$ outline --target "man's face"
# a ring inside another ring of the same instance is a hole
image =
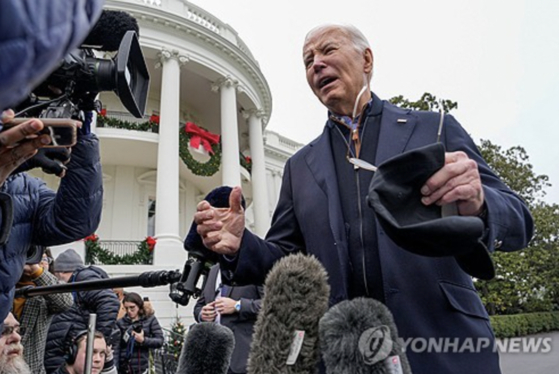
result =
[[[8,316],[4,321],[3,331],[1,332],[0,341],[0,373],[5,374],[26,374],[31,373],[23,358],[23,348],[21,345],[21,337],[19,334],[19,324],[12,314],[10,312]]]
[[[67,283],[70,279],[73,273],[71,272],[56,272],[56,270],[54,274],[60,282],[61,281],[62,281]]]
[[[352,115],[356,99],[361,89],[368,81],[368,77],[372,70],[372,53],[369,48],[363,52],[357,51],[348,35],[341,29],[332,27],[317,31],[308,36],[303,47],[303,56],[306,72],[307,82],[318,99],[331,111],[339,115]],[[367,93],[364,98],[364,103],[370,97]]]
[[[92,369],[92,374],[96,374],[100,373],[103,368],[105,360],[107,347],[104,338],[94,338],[93,358]],[[85,370],[86,346],[86,337],[80,341],[77,352],[75,361],[69,371],[74,374],[83,374]]]

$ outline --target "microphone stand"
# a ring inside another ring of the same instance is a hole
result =
[[[16,298],[21,297],[27,298],[57,293],[75,292],[115,288],[119,288],[140,286],[146,288],[162,286],[179,282],[182,276],[181,272],[176,271],[150,271],[142,273],[138,275],[86,281],[60,284],[48,286],[32,287],[34,286],[27,286],[16,290],[15,295]]]
[[[170,285],[170,291],[169,296],[173,302],[185,306],[189,303],[190,297],[199,298],[207,280],[209,264],[204,259],[197,256],[193,256],[186,261],[182,274],[179,270],[169,271],[147,271],[134,276],[117,277],[105,279],[68,283],[37,287],[27,286],[20,288],[15,291],[15,298],[27,298],[57,293],[64,293],[139,286],[145,288],[160,286]],[[200,279],[202,279],[202,286],[198,287]]]

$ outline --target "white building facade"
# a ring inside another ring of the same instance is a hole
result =
[[[137,19],[140,29],[140,42],[151,79],[144,119],[138,119],[129,114],[114,93],[101,93],[100,98],[104,108],[105,120],[99,117],[94,131],[100,139],[104,186],[104,195],[102,219],[97,233],[101,246],[128,243],[133,246],[150,235],[156,239],[152,265],[102,265],[111,277],[135,275],[145,271],[182,269],[187,257],[182,243],[189,230],[197,205],[210,190],[221,185],[242,186],[247,205],[247,227],[263,237],[269,226],[272,213],[277,201],[285,162],[301,145],[266,129],[272,110],[271,92],[255,58],[233,28],[202,9],[184,0],[107,0],[105,9],[125,11]],[[168,287],[147,288],[127,288],[151,299],[161,326],[168,327],[177,314],[186,323],[192,322],[192,308],[196,300],[191,300],[188,306],[177,308],[168,296]],[[84,253],[83,241],[53,248],[54,256],[70,246]],[[58,183],[57,178],[34,171],[55,189]],[[139,124],[148,122],[153,120],[147,131],[139,131]],[[197,137],[203,143],[195,150],[190,142]],[[220,138],[219,145],[211,143],[217,134]],[[188,133],[185,129],[187,123],[195,125]],[[213,156],[207,149],[218,150]],[[204,140],[211,141],[204,149]]]

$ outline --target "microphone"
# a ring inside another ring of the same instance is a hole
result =
[[[123,40],[124,36],[127,31],[135,31],[139,38],[139,27],[136,19],[127,13],[123,11],[103,10],[99,19],[82,44],[82,47],[90,47],[97,50],[113,52],[118,50],[121,42]]]
[[[326,374],[411,374],[411,369],[407,358],[403,350],[392,314],[386,306],[377,300],[366,298],[357,298],[350,301],[346,300],[332,307],[320,320],[319,328],[322,357],[326,367]]]
[[[320,319],[328,309],[328,303],[330,292],[327,273],[322,264],[313,256],[308,256],[300,253],[284,257],[275,264],[266,277],[261,309],[258,315],[252,340],[247,369],[247,373],[252,374],[286,373],[297,374],[316,373],[320,357],[318,334],[318,324]]]
[[[224,326],[210,322],[201,322],[191,326],[186,336],[180,355],[176,374],[226,374],[229,366],[231,357],[235,344],[235,339],[232,331],[228,328]]]

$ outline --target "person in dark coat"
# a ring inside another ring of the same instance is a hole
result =
[[[119,373],[124,374],[140,374],[148,369],[149,363],[149,352],[153,349],[162,348],[164,341],[164,335],[155,315],[147,315],[144,306],[144,302],[139,294],[131,292],[124,297],[123,302],[127,314],[117,322],[118,327],[121,333],[121,339],[119,357]]]
[[[46,186],[44,181],[22,172],[8,176],[0,187],[0,194],[12,202],[14,215],[8,239],[4,245],[0,244],[0,320],[3,321],[12,304],[16,285],[22,274],[29,247],[33,244],[48,246],[65,244],[84,238],[97,230],[101,217],[103,196],[102,173],[99,152],[99,143],[95,134],[87,134],[79,131],[77,144],[72,149],[70,162],[66,165],[65,176],[61,178],[59,187],[56,192]],[[85,128],[89,126],[89,119],[84,123]],[[2,154],[2,149],[0,145],[0,159]]]
[[[205,246],[222,255],[220,261],[222,275],[231,285],[248,284],[264,280],[267,273],[281,257],[297,252],[314,254],[327,270],[331,287],[330,304],[358,297],[370,297],[385,303],[393,315],[398,331],[403,339],[429,339],[429,345],[440,340],[467,342],[471,338],[476,343],[487,342],[489,346],[472,351],[415,349],[412,343],[406,351],[413,373],[469,374],[473,373],[500,374],[498,355],[491,344],[495,340],[488,315],[477,293],[471,276],[463,270],[453,256],[431,257],[413,253],[396,244],[378,222],[374,211],[368,206],[367,195],[374,168],[393,157],[440,141],[445,147],[444,165],[416,188],[417,203],[432,208],[456,205],[458,215],[482,221],[486,235],[480,237],[489,252],[519,250],[526,247],[533,233],[533,220],[527,206],[489,167],[465,129],[451,116],[433,112],[402,109],[382,100],[371,91],[370,83],[373,73],[373,54],[366,37],[352,25],[330,25],[318,26],[308,33],[303,47],[303,58],[307,81],[311,89],[327,110],[327,120],[321,135],[290,158],[286,163],[278,203],[266,238],[262,239],[245,228],[244,210],[241,206],[241,187],[234,187],[228,209],[213,207],[206,201],[198,204],[195,221]],[[402,205],[402,211],[410,207]]]
[[[216,322],[231,329],[235,338],[235,345],[228,370],[229,374],[239,374],[247,372],[247,364],[254,327],[258,314],[261,308],[261,300],[264,295],[264,286],[253,285],[229,287],[222,284],[219,263],[210,269],[204,289],[194,308],[194,316],[197,322]]]
[[[98,150],[98,140],[94,135],[80,134],[77,145],[72,148],[72,158],[67,166],[66,177],[62,179],[57,193],[48,189],[42,181],[22,173],[11,175],[19,166],[35,154],[49,137],[45,135],[30,141],[22,141],[26,136],[44,128],[40,120],[31,120],[8,130],[2,128],[14,117],[13,111],[3,111],[21,102],[45,77],[56,68],[67,53],[80,45],[101,14],[104,0],[87,0],[71,2],[64,0],[4,0],[1,5],[0,24],[0,81],[2,85],[0,96],[0,131],[0,191],[13,200],[14,219],[9,239],[4,245],[0,245],[0,330],[12,304],[15,285],[22,274],[26,253],[31,243],[47,245],[59,245],[78,240],[94,232],[99,224],[102,205],[102,176]]]
[[[73,292],[74,305],[64,313],[56,315],[53,319],[48,332],[45,353],[45,368],[48,374],[58,369],[64,362],[65,348],[66,342],[71,340],[80,332],[87,329],[90,312],[97,314],[96,329],[104,335],[105,341],[110,342],[115,325],[120,304],[118,298],[111,289]],[[77,252],[71,248],[60,254],[54,261],[55,274],[59,279],[69,283],[105,279],[110,278],[105,271],[95,266],[84,267],[83,261]]]

